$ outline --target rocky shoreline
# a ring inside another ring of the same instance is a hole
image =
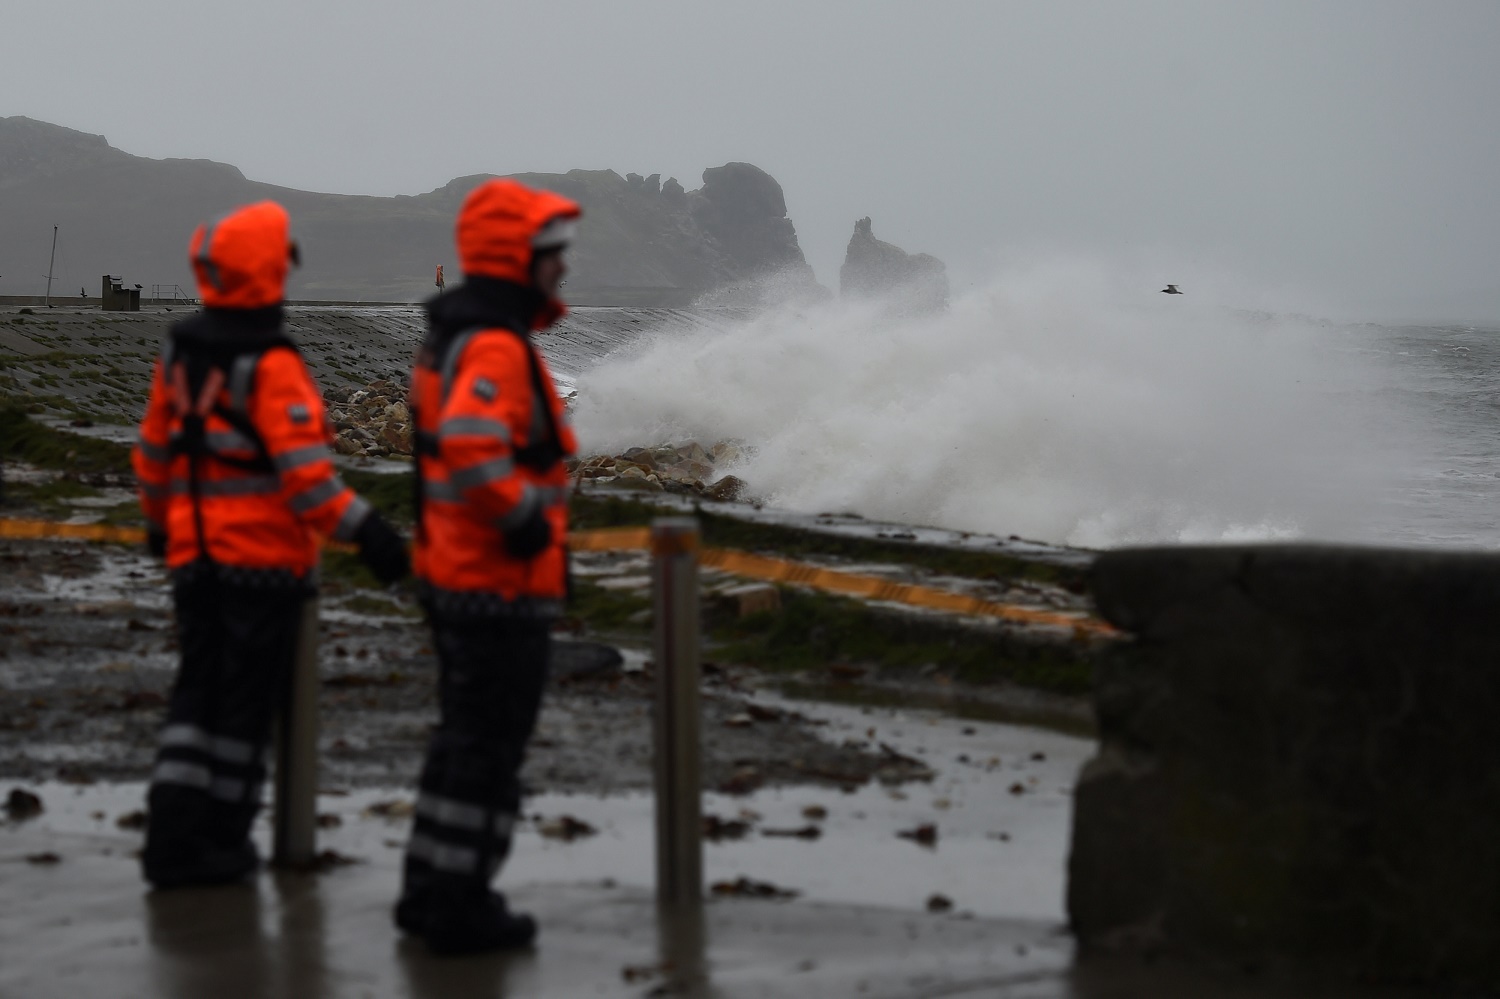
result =
[[[752,453],[742,442],[720,441],[707,445],[694,441],[684,443],[629,448],[617,454],[595,454],[567,460],[568,473],[596,484],[616,483],[621,488],[689,494],[716,501],[733,501],[746,497],[746,482],[719,469],[734,467]],[[414,430],[406,386],[392,379],[379,379],[362,388],[333,387],[323,393],[329,419],[335,431],[334,451],[343,456],[411,460],[414,446]],[[570,404],[575,395],[569,393],[564,401]]]

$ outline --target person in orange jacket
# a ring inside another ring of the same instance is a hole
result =
[[[545,363],[529,336],[565,314],[556,294],[566,269],[562,255],[580,215],[579,206],[562,196],[502,179],[485,182],[468,195],[457,220],[457,243],[465,283],[428,303],[429,330],[413,368],[411,397],[417,433],[419,511],[415,566],[440,665],[440,719],[423,768],[395,920],[401,930],[422,936],[435,953],[454,954],[529,945],[537,929],[532,917],[513,913],[489,883],[507,855],[520,804],[519,770],[536,721],[548,667],[550,625],[562,612],[566,589],[567,473],[562,460],[576,451],[575,439]]]
[[[331,461],[331,436],[319,392],[294,344],[284,333],[283,303],[285,275],[298,256],[284,208],[269,200],[238,209],[195,230],[189,250],[204,309],[175,325],[158,363],[133,459],[152,553],[164,557],[172,576],[181,662],[172,692],[148,795],[149,819],[142,859],[144,877],[159,888],[237,880],[259,864],[248,833],[259,806],[271,720],[285,693],[296,648],[303,603],[313,592],[321,537],[353,542],[379,578],[391,583],[409,572],[405,543],[365,501],[342,483]]]

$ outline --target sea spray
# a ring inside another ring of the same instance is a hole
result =
[[[771,503],[804,512],[849,511],[872,517],[1094,546],[1152,542],[1357,537],[1376,471],[1359,436],[1360,416],[1335,386],[1347,386],[1356,355],[1338,350],[1339,328],[1239,312],[1191,295],[1158,298],[1142,293],[1141,282],[1078,263],[1052,263],[1002,276],[957,298],[946,312],[906,317],[879,304],[842,302],[770,310],[728,329],[651,337],[581,377],[577,419],[586,452],[678,439],[744,439],[753,449],[736,472]]]

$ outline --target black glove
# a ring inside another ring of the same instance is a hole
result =
[[[154,527],[147,530],[146,544],[148,552],[154,558],[165,558],[168,540],[165,531]]]
[[[516,527],[503,532],[505,546],[509,554],[519,559],[528,560],[534,558],[548,547],[552,540],[552,529],[543,511],[539,508],[526,520]]]
[[[388,585],[401,579],[410,573],[410,563],[406,541],[373,509],[365,518],[356,532],[354,538],[361,559],[382,583]]]

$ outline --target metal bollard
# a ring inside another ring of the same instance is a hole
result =
[[[693,518],[658,518],[652,524],[655,685],[654,719],[657,893],[659,902],[678,905],[702,902],[702,848],[701,835],[699,607],[698,568],[699,527]]]
[[[307,868],[313,865],[316,855],[316,820],[318,713],[318,655],[319,621],[318,598],[314,596],[305,601],[299,635],[297,653],[276,729],[273,864],[285,868]]]

